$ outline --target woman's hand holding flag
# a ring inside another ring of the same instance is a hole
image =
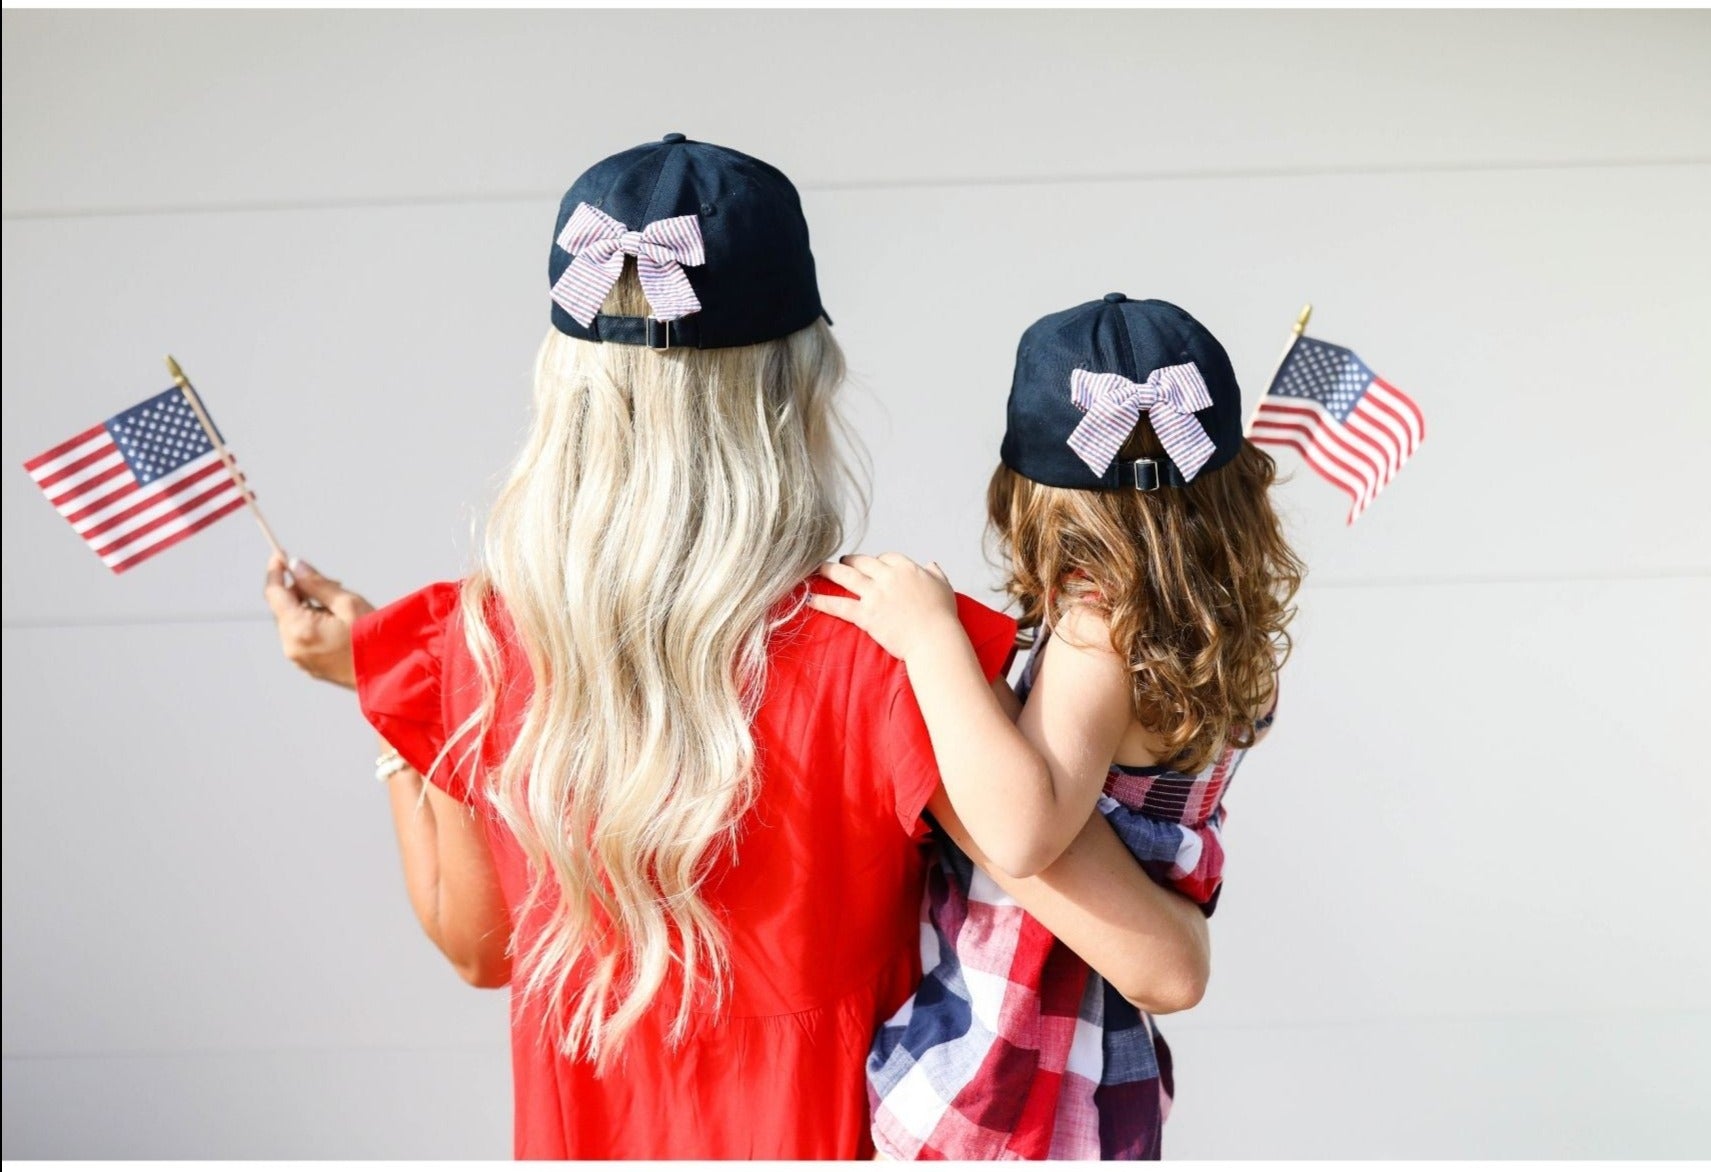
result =
[[[355,676],[351,634],[355,620],[375,609],[365,598],[342,587],[340,582],[325,577],[300,558],[288,562],[278,553],[269,560],[264,595],[274,615],[285,657],[314,678],[355,689]]]

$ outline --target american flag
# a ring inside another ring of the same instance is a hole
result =
[[[74,436],[26,462],[24,466],[51,503],[112,571],[125,571],[243,507],[244,497],[181,388],[174,387]]]
[[[1350,525],[1358,518],[1416,450],[1425,437],[1425,419],[1416,402],[1380,378],[1349,349],[1304,336],[1297,339],[1256,411],[1250,438],[1256,443],[1295,448],[1321,476],[1351,496]]]

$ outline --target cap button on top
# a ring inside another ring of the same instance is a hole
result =
[[[1104,295],[1103,300],[1107,303],[1115,304],[1127,301],[1126,295],[1119,292],[1112,292]]]
[[[668,144],[674,144],[686,141],[686,137],[683,133],[673,132],[663,135],[661,142]]]

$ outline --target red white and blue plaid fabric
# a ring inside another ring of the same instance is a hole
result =
[[[690,214],[652,222],[635,231],[589,204],[581,202],[572,213],[556,243],[574,257],[553,287],[552,298],[583,326],[590,326],[623,270],[626,256],[636,256],[638,277],[655,321],[672,321],[702,309],[683,267],[705,264],[705,248],[697,217]]]
[[[1068,445],[1096,475],[1103,475],[1146,411],[1162,446],[1185,478],[1191,481],[1217,448],[1194,413],[1212,406],[1211,394],[1197,366],[1192,362],[1155,369],[1142,383],[1113,372],[1098,373],[1078,368],[1071,373],[1071,401],[1087,414],[1070,435]]]
[[[922,986],[879,1031],[868,1059],[868,1085],[876,1148],[893,1159],[1157,1159],[1174,1089],[1170,1053],[1150,1016],[1137,1010],[940,835],[939,864],[931,870],[922,912]],[[1206,771],[1192,776],[1167,770],[1112,767],[1098,807],[1151,878],[1197,902],[1210,916],[1219,896],[1224,859],[1222,798],[1245,751],[1227,748]],[[1017,691],[1025,692],[1038,657],[1038,646]]]

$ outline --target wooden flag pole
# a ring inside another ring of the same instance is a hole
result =
[[[1244,431],[1244,436],[1250,435],[1261,403],[1273,384],[1297,341],[1303,336],[1312,312],[1312,305],[1308,302],[1302,308],[1293,326],[1291,334],[1275,365],[1271,376],[1264,389],[1256,397],[1254,407],[1250,413]]]
[[[220,437],[191,382],[173,357],[169,355],[165,357],[165,364],[176,385],[181,389],[205,433],[237,487],[244,501],[253,514],[273,553],[283,558],[286,554],[260,509],[255,497]]]

